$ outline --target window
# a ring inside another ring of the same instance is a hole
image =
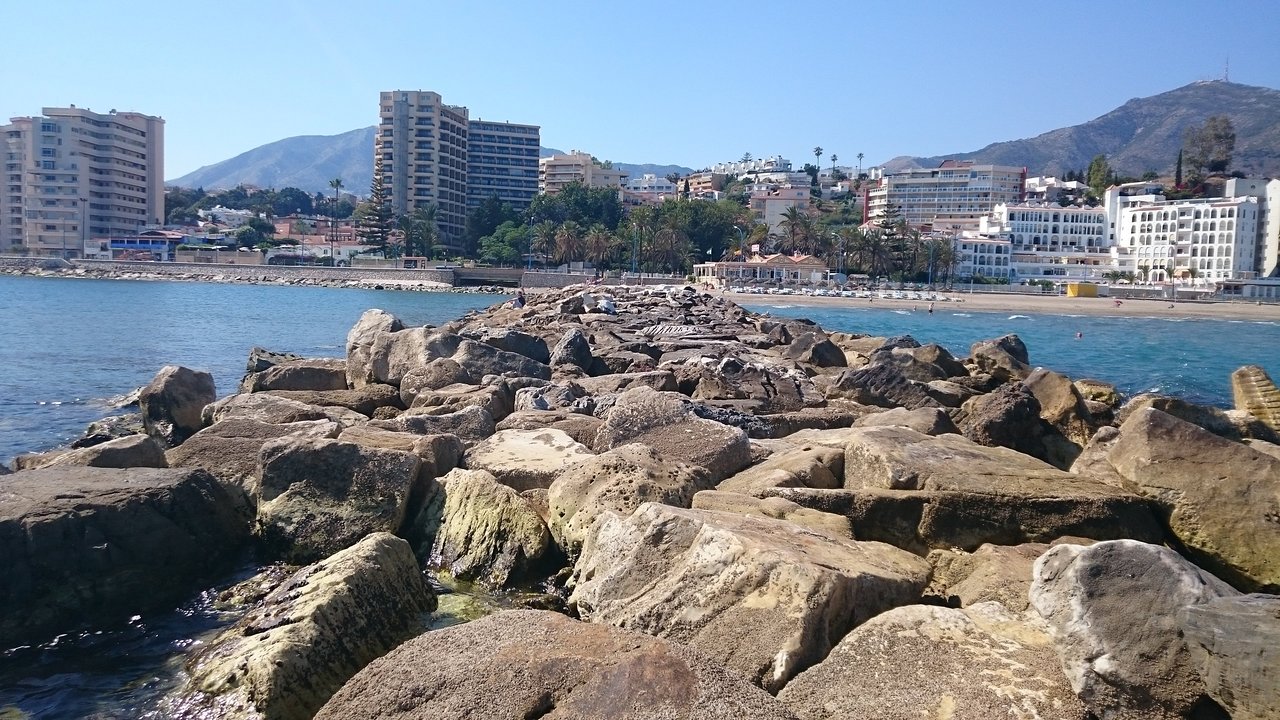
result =
[[[51,170],[56,169],[56,165],[54,161],[50,160],[45,160],[41,162],[41,169],[47,170]]]
[[[54,148],[50,147],[46,147],[41,149],[41,156],[47,158],[51,158],[56,156],[55,154],[56,152]]]

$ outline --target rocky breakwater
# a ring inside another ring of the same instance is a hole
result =
[[[307,359],[254,351],[238,393],[210,403],[200,375],[166,368],[146,394],[145,437],[92,457],[168,467],[100,471],[81,450],[24,458],[27,469],[0,479],[0,489],[44,484],[42,473],[166,472],[199,478],[209,497],[225,498],[233,529],[223,538],[187,531],[210,552],[231,550],[246,535],[264,559],[309,564],[253,582],[246,618],[188,661],[191,683],[165,710],[170,716],[293,717],[909,718],[1273,717],[1280,700],[1266,640],[1279,634],[1280,466],[1270,379],[1258,371],[1239,372],[1241,408],[1224,411],[1151,395],[1123,401],[1107,384],[1039,369],[1015,335],[976,344],[965,358],[909,337],[884,338],[827,332],[812,323],[761,316],[691,288],[577,288],[534,295],[523,308],[502,304],[437,327],[412,327],[372,309],[352,328],[342,360]],[[531,611],[509,610],[459,627],[423,632],[420,617],[437,603],[418,570],[501,594],[520,588]],[[48,516],[69,523],[57,493],[23,501],[21,517]],[[19,548],[29,520],[5,521],[16,501],[1,492],[0,532]],[[96,535],[81,544],[56,544],[63,558],[102,557]],[[8,599],[10,613],[31,612],[47,595],[29,592]],[[53,610],[43,628],[54,632],[80,616]],[[122,592],[119,607],[144,603],[137,593]]]

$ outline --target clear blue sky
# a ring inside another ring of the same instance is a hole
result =
[[[927,155],[966,151],[1090,120],[1135,97],[1157,94],[1198,80],[1220,78],[1229,56],[1231,81],[1280,89],[1280,0],[1171,0],[1164,2],[956,2],[948,1],[774,2],[700,0],[632,2],[342,2],[290,0],[119,3],[61,0],[4,2],[0,6],[8,69],[0,83],[0,116],[33,115],[46,105],[133,110],[165,117],[168,179],[290,135],[331,135],[376,123],[379,90],[434,89],[449,103],[467,105],[473,117],[540,124],[544,146],[588,151],[603,159],[704,166],[743,155],[782,154],[800,165],[817,144],[850,165],[864,152],[864,168],[902,154]]]

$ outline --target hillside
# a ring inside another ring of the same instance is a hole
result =
[[[1118,108],[1084,124],[1050,131],[1032,138],[991,144],[977,151],[930,157],[896,157],[884,165],[892,171],[913,167],[934,167],[946,159],[974,160],[978,162],[1027,167],[1031,175],[1060,175],[1070,170],[1084,170],[1094,156],[1105,153],[1111,166],[1122,175],[1139,176],[1148,171],[1171,175],[1187,127],[1202,124],[1210,116],[1223,113],[1230,118],[1238,135],[1232,168],[1250,175],[1280,176],[1280,91],[1222,81],[1204,81],[1146,98],[1134,98]]]
[[[347,191],[359,194],[366,193],[372,179],[372,150],[376,128],[372,126],[332,136],[296,136],[270,143],[166,182],[168,186],[202,187],[207,190],[226,189],[242,184],[278,189],[291,186],[310,192],[330,192],[329,180],[340,176]],[[647,172],[662,176],[674,172],[685,174],[693,170],[677,165],[635,164],[615,162],[614,166],[634,177]],[[563,152],[552,148],[540,148],[540,156]]]

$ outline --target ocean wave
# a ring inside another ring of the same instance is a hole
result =
[[[1020,315],[1016,314],[1008,317],[1009,320],[1018,319],[1031,319],[1030,316],[1024,315]]]
[[[968,313],[953,313],[952,315],[956,317],[972,317],[972,315]]]

